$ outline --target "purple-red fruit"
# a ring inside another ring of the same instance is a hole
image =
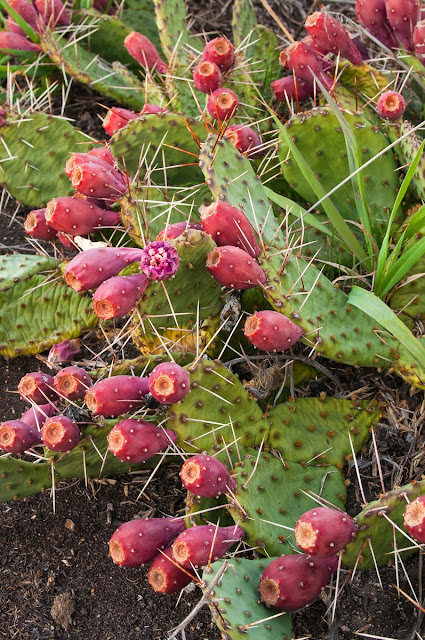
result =
[[[142,295],[149,283],[148,277],[141,273],[128,276],[117,276],[110,278],[102,283],[93,295],[93,310],[98,317],[105,320],[113,318],[119,318],[128,314],[134,307]]]
[[[108,168],[103,166],[97,162],[87,163],[75,166],[72,172],[71,177],[72,186],[81,193],[87,196],[98,198],[112,198],[117,199],[127,191],[127,187],[119,171],[112,168]]]
[[[151,458],[157,453],[168,447],[172,443],[176,441],[176,434],[171,430],[167,429],[163,429],[147,421],[135,419],[127,419],[116,424],[111,430],[107,438],[110,451],[117,457],[124,462],[133,463],[143,462]]]
[[[110,150],[106,147],[96,147],[88,151],[88,155],[96,158],[102,160],[112,166],[115,164],[114,158]]]
[[[160,107],[160,106],[148,103],[145,103],[145,104],[141,111],[140,110],[140,115],[152,114],[165,113],[169,113],[169,112],[166,108]]]
[[[78,339],[68,339],[64,341],[53,346],[50,350],[47,358],[48,362],[55,364],[72,361],[77,354],[80,353],[81,349],[80,343]]]
[[[144,68],[154,69],[160,73],[166,73],[168,68],[167,64],[161,59],[155,45],[145,36],[133,30],[124,40],[124,44],[129,54],[139,62]]]
[[[165,229],[159,232],[156,238],[156,241],[162,241],[162,242],[175,239],[180,236],[189,229],[193,229],[202,230],[202,226],[196,223],[189,222],[185,221],[186,222],[179,222],[168,225]]]
[[[413,35],[413,39],[415,54],[420,61],[424,64],[425,60],[425,20],[420,20],[415,26]]]
[[[224,88],[214,90],[209,97],[207,104],[207,109],[210,115],[221,122],[230,120],[237,112],[239,105],[239,100],[236,94],[232,90]]]
[[[107,417],[117,416],[140,408],[144,403],[144,398],[149,391],[149,387],[148,378],[143,378],[135,376],[120,375],[104,379],[95,383],[85,394],[85,401],[88,408],[94,415],[101,415]]]
[[[399,119],[403,115],[406,108],[406,103],[402,95],[395,91],[387,91],[380,96],[377,103],[377,111],[380,117],[391,121]]]
[[[41,16],[46,23],[50,23],[56,26],[66,26],[70,24],[70,20],[65,7],[61,0],[35,0],[35,6]]]
[[[191,582],[195,575],[175,563],[172,559],[172,547],[168,547],[156,556],[153,561],[148,573],[148,579],[149,583],[156,593],[174,593],[178,592]]]
[[[324,11],[317,11],[308,16],[305,22],[305,28],[322,49],[328,52],[340,55],[355,65],[359,65],[363,62],[361,54],[351,39],[348,33],[341,23]]]
[[[303,514],[298,520],[294,529],[295,540],[297,545],[306,553],[310,555],[324,558],[332,556],[346,547],[348,543],[352,541],[356,535],[357,529],[353,519],[346,513],[327,507],[316,507]]]
[[[69,418],[63,415],[59,415],[48,418],[45,422],[41,430],[41,436],[45,446],[53,451],[60,452],[67,452],[74,448],[78,443],[82,434],[76,423]]]
[[[219,37],[212,40],[205,45],[202,55],[204,61],[215,63],[221,71],[227,71],[233,64],[235,55],[233,44],[225,38]]]
[[[221,201],[214,202],[201,212],[201,222],[203,230],[207,233],[210,234],[218,246],[235,246],[241,248],[252,257],[255,258],[260,255],[261,249],[258,245],[254,231],[249,220],[241,210],[228,203]]]
[[[88,153],[72,153],[70,157],[66,162],[64,171],[66,175],[70,178],[72,177],[72,173],[76,166],[89,163],[96,163],[106,168],[111,169],[111,164],[106,160]]]
[[[142,251],[140,265],[141,270],[149,279],[157,281],[171,278],[177,272],[179,261],[178,251],[170,244],[164,241],[155,241],[148,244]]]
[[[413,34],[414,28],[420,17],[419,0],[386,0],[386,11],[389,23],[391,24],[396,40],[401,44],[403,48],[410,52],[414,51],[413,38]]]
[[[186,530],[178,536],[172,545],[173,553],[173,559],[185,568],[202,567],[221,558],[233,545],[244,537],[245,533],[241,528],[235,525],[227,527],[218,527],[210,525],[199,525]]]
[[[222,77],[220,69],[214,62],[204,61],[195,68],[193,72],[193,78],[196,89],[197,89],[203,93],[208,94],[214,91],[220,87],[222,81]]]
[[[366,28],[370,33],[374,37],[387,47],[391,49],[397,47],[397,43],[390,24],[388,20],[386,11],[385,0],[356,0],[355,8],[357,18],[360,24]]]
[[[241,290],[258,286],[266,282],[267,277],[258,264],[246,251],[234,246],[222,246],[215,249],[208,254],[206,264],[206,268],[215,279],[223,286]]]
[[[64,272],[64,278],[67,284],[76,291],[84,291],[96,288],[104,281],[120,272],[126,266],[140,259],[142,254],[142,250],[133,248],[124,248],[102,247],[87,250],[80,253],[69,262]]]
[[[55,375],[54,380],[54,387],[60,396],[72,401],[83,399],[87,391],[92,385],[92,381],[89,375],[83,368],[76,366],[70,366],[64,368]]]
[[[124,108],[118,107],[114,107],[108,111],[108,112],[102,123],[102,125],[107,134],[111,136],[118,130],[126,126],[129,121],[139,118],[139,114]]]
[[[22,421],[14,420],[0,423],[0,449],[6,453],[22,453],[35,445],[42,443],[37,429]]]
[[[24,223],[24,229],[27,234],[36,239],[43,240],[52,240],[57,234],[57,230],[52,227],[47,223],[45,215],[46,213],[46,208],[30,211]]]
[[[117,226],[120,222],[120,213],[106,210],[93,204],[88,200],[66,196],[62,196],[51,200],[47,205],[45,217],[46,215],[46,222],[58,231],[73,235],[86,235],[92,233],[99,228]]]
[[[192,493],[204,497],[217,497],[222,494],[234,489],[236,484],[225,465],[214,457],[204,454],[200,454],[188,458],[184,463],[179,474],[182,482],[185,488]]]
[[[40,31],[41,21],[39,16],[37,12],[32,3],[27,0],[8,0],[9,6],[24,19],[26,23],[30,25],[32,29],[38,32]]]
[[[261,350],[271,352],[280,352],[289,348],[298,341],[303,334],[303,330],[292,322],[289,318],[278,312],[270,310],[262,310],[254,313],[246,319],[244,327],[244,334],[253,345]]]
[[[56,414],[57,409],[56,406],[57,402],[41,405],[35,405],[22,414],[22,415],[19,419],[19,421],[23,422],[32,427],[38,431],[40,430],[47,418],[48,418]]]
[[[109,542],[109,553],[114,563],[118,565],[129,567],[136,567],[151,562],[157,554],[159,549],[163,549],[168,546],[173,539],[185,529],[184,519],[168,518],[153,518],[132,520],[121,525],[114,533]]]
[[[314,84],[316,78],[322,83],[326,90],[330,90],[333,85],[332,79],[325,73],[323,64],[314,51],[302,42],[295,42],[281,52],[280,57],[281,66],[285,66],[294,72],[300,78],[309,83]]]
[[[228,127],[225,132],[225,136],[229,139],[239,152],[245,154],[250,157],[258,157],[263,155],[264,151],[261,146],[262,145],[262,141],[261,137],[257,131],[251,127],[243,125],[233,125]]]
[[[40,45],[32,42],[26,37],[14,32],[10,31],[0,31],[0,50],[32,51],[40,51],[41,49]]]
[[[308,605],[318,597],[322,589],[327,583],[331,575],[336,569],[338,562],[337,555],[329,558],[316,558],[303,554],[289,554],[273,560],[262,572],[258,588],[263,603],[280,611],[294,611]]]
[[[167,404],[172,404],[181,401],[186,396],[190,389],[190,380],[189,375],[183,367],[172,362],[165,362],[156,366],[149,376],[149,390],[153,397],[160,402]]]
[[[410,535],[421,544],[425,543],[425,496],[421,495],[406,505],[403,521],[404,521],[404,526],[408,534]]]
[[[25,375],[20,381],[18,385],[18,390],[22,398],[30,402],[40,405],[46,404],[50,400],[57,400],[57,395],[53,387],[53,377],[48,374],[40,372],[32,372]]]
[[[273,91],[275,99],[279,101],[285,102],[289,100],[301,101],[313,96],[314,96],[314,85],[301,79],[296,76],[286,76],[270,83]]]

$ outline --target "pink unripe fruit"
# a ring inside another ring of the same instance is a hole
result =
[[[163,113],[169,113],[169,112],[166,108],[160,107],[160,106],[148,103],[145,103],[145,104],[141,111],[139,115],[145,115]]]
[[[104,281],[111,277],[116,275],[126,266],[140,259],[143,250],[132,248],[101,247],[87,250],[80,253],[69,262],[64,272],[64,278],[67,284],[76,291],[84,291],[96,288]]]
[[[292,322],[289,318],[278,312],[270,310],[262,310],[254,313],[246,319],[244,327],[244,334],[253,345],[262,351],[275,352],[280,352],[289,348],[298,341],[303,334],[303,330]]]
[[[18,385],[18,390],[22,398],[30,402],[40,405],[46,404],[50,400],[57,400],[57,395],[53,387],[53,377],[48,374],[40,372],[32,372],[25,375],[20,381]]]
[[[89,163],[96,163],[108,169],[112,168],[110,163],[106,160],[88,153],[72,153],[70,157],[66,162],[64,171],[66,175],[70,178],[72,177],[72,173],[76,166]]]
[[[47,205],[46,212],[46,222],[59,231],[73,235],[87,235],[102,227],[114,227],[120,223],[120,214],[117,212],[105,210],[91,203],[87,200],[66,196],[52,199]]]
[[[201,212],[201,222],[203,230],[211,236],[218,246],[227,246],[229,245],[238,247],[254,258],[258,257],[262,251],[257,242],[255,233],[249,220],[241,210],[228,203],[221,201],[214,202]]]
[[[385,0],[356,0],[355,8],[356,12],[356,16],[360,24],[366,28],[370,33],[374,37],[387,47],[391,49],[397,47],[397,43],[390,24],[388,20],[386,11]]]
[[[148,379],[135,376],[120,375],[104,379],[95,383],[85,394],[85,401],[88,408],[94,415],[101,415],[107,417],[117,416],[137,409],[143,406],[145,397],[149,390],[149,386]]]
[[[89,375],[83,368],[76,366],[70,366],[64,368],[57,373],[54,378],[54,387],[60,396],[72,401],[83,399],[87,389],[91,387],[93,383]]]
[[[227,527],[218,527],[210,525],[199,525],[186,530],[178,536],[172,545],[173,553],[173,559],[185,568],[190,569],[193,567],[202,567],[221,558],[233,545],[244,537],[245,533],[241,528],[235,525]]]
[[[55,403],[51,403],[42,405],[35,405],[22,414],[19,420],[39,431],[48,417],[55,415],[57,411],[56,405],[56,401]]]
[[[94,157],[98,159],[102,160],[113,167],[115,164],[114,158],[110,150],[106,147],[95,147],[87,152],[87,155]]]
[[[46,213],[46,207],[41,209],[30,211],[24,223],[24,229],[27,234],[36,239],[43,240],[51,240],[57,236],[57,230],[52,227],[47,223],[45,215]]]
[[[377,111],[379,116],[385,119],[393,121],[399,119],[403,115],[406,108],[406,103],[402,95],[395,91],[387,91],[380,96],[377,103]]]
[[[215,249],[208,254],[206,264],[206,268],[215,279],[223,286],[241,290],[258,286],[265,283],[267,279],[266,275],[255,260],[245,251],[238,247],[230,246],[223,246]]]
[[[306,553],[310,555],[324,558],[332,556],[344,548],[353,540],[356,535],[357,529],[353,519],[346,513],[327,507],[318,507],[310,510],[303,514],[296,523],[294,530],[296,544]]]
[[[70,24],[70,20],[65,7],[61,0],[35,0],[35,6],[41,16],[46,23],[50,23],[54,26],[66,26]]]
[[[57,416],[51,417],[46,420],[41,430],[41,436],[45,446],[54,451],[63,453],[72,450],[78,443],[82,434],[76,423],[69,418],[63,415],[59,415]]]
[[[314,96],[314,86],[311,82],[306,82],[300,78],[291,76],[286,76],[270,83],[273,91],[275,99],[279,101],[285,102],[289,100],[301,101],[313,96]]]
[[[197,89],[203,93],[208,94],[219,88],[222,81],[222,76],[219,67],[213,62],[204,61],[195,68],[193,72],[193,78],[196,89]]]
[[[180,236],[189,229],[193,229],[202,230],[202,226],[196,223],[190,222],[184,221],[186,222],[179,222],[169,225],[163,230],[159,232],[156,238],[156,241],[166,241],[175,239]]]
[[[317,11],[308,16],[305,22],[305,27],[307,31],[319,45],[322,48],[327,52],[339,54],[356,66],[362,64],[362,57],[360,52],[350,38],[349,34],[340,22],[325,12],[321,11]]]
[[[191,582],[195,574],[182,568],[181,566],[176,564],[172,559],[172,547],[168,547],[156,556],[153,561],[148,573],[148,579],[149,583],[155,592],[169,594],[178,592]]]
[[[133,30],[124,40],[124,44],[129,54],[139,62],[144,68],[154,69],[160,73],[166,73],[168,69],[168,65],[161,59],[155,45],[145,36]]]
[[[80,343],[78,339],[68,339],[55,345],[50,349],[47,360],[51,363],[55,364],[72,361],[76,355],[80,353],[81,349]]]
[[[200,454],[188,458],[184,463],[179,474],[184,487],[193,494],[203,497],[217,497],[222,494],[234,489],[236,484],[225,465],[214,457],[208,455]]]
[[[12,454],[22,453],[34,446],[41,443],[39,432],[33,427],[22,421],[14,420],[0,423],[0,450],[6,453],[14,453]]]
[[[8,31],[0,31],[0,50],[32,51],[40,51],[41,49],[40,45],[32,42],[26,37],[14,32]]]
[[[118,130],[126,126],[130,121],[138,118],[139,114],[124,108],[114,107],[108,111],[108,112],[102,123],[102,125],[107,134],[111,136]]]
[[[274,560],[262,571],[258,588],[262,602],[268,606],[281,611],[295,611],[313,602],[320,594],[321,590],[327,583],[331,575],[337,567],[338,563],[337,555],[326,558],[318,558],[302,554],[288,554]]]
[[[233,64],[235,55],[233,44],[225,38],[219,37],[212,40],[205,45],[202,55],[204,61],[215,63],[222,71],[228,70]]]
[[[414,28],[420,17],[419,0],[386,0],[386,11],[389,22],[393,29],[396,40],[401,43],[403,48],[410,52],[414,51],[413,38],[413,34]]]
[[[39,32],[42,21],[41,22],[40,17],[37,12],[32,3],[27,0],[8,0],[9,6],[20,15],[31,28],[37,32]],[[17,25],[19,29],[21,28]]]
[[[186,396],[190,389],[190,380],[189,375],[183,367],[172,362],[165,362],[156,366],[149,376],[149,390],[153,397],[160,402],[167,404],[172,404],[181,401]]]
[[[264,151],[261,147],[262,143],[261,137],[257,131],[251,127],[243,125],[233,125],[226,128],[225,135],[232,143],[239,152],[245,154],[250,157],[258,157],[263,155]]]
[[[110,278],[102,283],[93,295],[93,310],[98,317],[104,320],[123,317],[129,313],[134,307],[142,295],[149,283],[148,277],[141,273],[128,276],[117,276]]]
[[[236,94],[231,89],[221,88],[215,90],[210,96],[207,103],[207,110],[212,117],[222,122],[226,120],[229,121],[237,112],[239,105],[239,100]]]
[[[421,544],[425,543],[425,496],[423,495],[418,497],[406,505],[403,522],[407,533]]]
[[[146,461],[167,447],[176,440],[176,434],[171,430],[161,428],[147,421],[132,419],[127,419],[116,424],[111,430],[107,438],[110,451],[122,461],[130,463],[137,463]]]
[[[153,518],[132,520],[121,525],[114,533],[109,542],[109,553],[114,563],[118,565],[129,567],[136,567],[151,562],[157,554],[159,549],[163,549],[168,546],[173,539],[185,529],[184,519],[168,518]]]
[[[89,162],[75,167],[71,175],[72,186],[84,195],[99,198],[113,198],[118,199],[127,191],[127,187],[119,171],[112,168],[107,168],[96,162],[91,163]]]
[[[332,79],[326,75],[323,64],[314,51],[307,46],[302,42],[295,42],[280,53],[280,62],[282,66],[285,66],[291,70],[299,77],[305,81],[314,84],[316,76],[326,89],[330,90],[333,85]]]

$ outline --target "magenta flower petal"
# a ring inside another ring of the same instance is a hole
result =
[[[154,241],[146,246],[142,253],[140,267],[142,271],[149,279],[156,280],[163,280],[171,278],[177,272],[179,261],[179,257],[176,249],[170,243],[163,241]]]

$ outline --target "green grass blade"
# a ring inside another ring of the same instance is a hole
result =
[[[330,231],[328,227],[316,219],[316,217],[312,214],[307,214],[305,209],[300,205],[287,197],[276,193],[269,188],[265,186],[268,198],[280,207],[287,210],[291,214],[299,219],[303,219],[305,223],[310,225],[317,229],[321,232],[333,238],[335,237],[335,234]]]
[[[415,212],[411,218],[407,227],[404,233],[406,239],[411,239],[413,236],[422,231],[425,226],[425,205],[424,205]]]
[[[417,243],[402,254],[385,276],[383,287],[382,296],[384,296],[399,282],[405,277],[408,272],[425,253],[425,238],[421,238]]]

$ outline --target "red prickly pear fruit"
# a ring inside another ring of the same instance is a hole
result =
[[[102,283],[93,295],[93,310],[98,317],[105,320],[123,317],[129,313],[134,307],[142,295],[149,283],[148,278],[143,274],[138,273],[128,276],[117,276],[110,278]]]
[[[97,10],[97,11],[104,12],[108,10],[108,14],[114,14],[116,10],[116,9],[111,2],[111,0],[94,0],[93,7],[93,8]]]
[[[183,400],[190,390],[190,380],[189,375],[185,369],[173,362],[165,362],[156,366],[148,377],[149,385],[149,390],[153,397],[160,402],[167,404],[172,404]]]
[[[57,230],[52,227],[47,223],[45,215],[46,211],[46,207],[41,209],[30,211],[24,223],[24,229],[27,234],[36,239],[43,240],[51,240],[57,236]]]
[[[61,0],[35,0],[35,6],[40,15],[46,23],[51,23],[55,26],[67,26],[70,24],[70,20],[64,4],[63,4]]]
[[[176,441],[177,436],[172,430],[166,429],[162,429],[154,424],[143,420],[127,419],[116,424],[111,430],[107,438],[110,451],[122,461],[130,463],[138,463],[148,460],[171,444]]]
[[[0,449],[6,453],[14,453],[12,454],[22,453],[35,445],[41,444],[41,439],[37,429],[22,421],[14,420],[13,420],[0,423]]]
[[[73,241],[73,237],[66,234],[62,232],[58,232],[57,234],[57,238],[65,248],[70,250],[74,250],[78,248],[76,244]]]
[[[179,222],[169,225],[163,230],[159,232],[156,238],[156,241],[162,241],[162,242],[175,239],[180,236],[189,229],[193,229],[202,230],[202,226],[196,223],[190,222],[184,221],[186,222]]]
[[[108,111],[108,112],[102,123],[104,129],[108,135],[112,136],[116,131],[121,129],[127,125],[129,121],[139,118],[139,114],[130,110],[123,108],[118,107],[114,107]]]
[[[140,266],[141,271],[151,280],[159,281],[171,278],[177,271],[179,263],[179,258],[177,250],[170,243],[163,241],[155,241],[148,244],[142,252]]]
[[[303,554],[289,554],[273,560],[262,572],[258,588],[262,602],[267,606],[282,611],[295,611],[313,602],[319,595],[321,590],[327,583],[331,575],[336,569],[338,562],[337,555],[329,558],[316,558]]]
[[[70,366],[64,368],[57,373],[54,378],[54,388],[60,396],[72,401],[83,399],[87,391],[93,384],[91,379],[87,372],[83,368],[76,366]]]
[[[208,94],[214,91],[220,87],[222,80],[221,72],[217,64],[208,61],[204,61],[195,68],[193,72],[193,78],[196,89],[203,93]]]
[[[201,525],[193,527],[182,532],[176,539],[172,545],[173,553],[173,559],[185,568],[202,567],[221,558],[233,545],[244,537],[245,533],[241,528],[235,525],[227,527],[218,527],[210,525]]]
[[[168,547],[161,553],[156,556],[153,561],[148,573],[148,579],[149,583],[155,592],[169,594],[178,592],[190,583],[195,578],[195,574],[184,569],[173,561],[172,556],[172,547]]]
[[[161,113],[169,113],[169,112],[166,108],[160,107],[160,106],[148,103],[145,103],[145,104],[141,111],[140,110],[140,115],[156,114]]]
[[[149,390],[149,386],[148,379],[135,376],[118,375],[97,382],[85,393],[85,402],[89,410],[95,415],[101,415],[107,417],[117,416],[139,408],[144,404],[144,399]]]
[[[238,247],[230,246],[222,246],[215,249],[208,254],[206,264],[206,268],[215,279],[223,286],[242,290],[258,286],[265,283],[267,279],[266,275],[255,260],[245,251]]]
[[[326,56],[328,52],[328,50],[322,47],[317,40],[316,40],[309,34],[301,39],[301,43],[302,42],[307,46],[314,51],[319,58]]]
[[[37,44],[32,42],[26,37],[14,32],[10,31],[0,31],[0,50],[9,51],[7,50],[18,51],[41,51],[41,47]]]
[[[205,45],[202,55],[204,61],[215,63],[221,71],[226,71],[233,65],[235,54],[233,44],[225,38],[219,37],[212,40]]]
[[[25,375],[20,381],[18,385],[18,390],[22,398],[27,401],[39,405],[45,404],[50,400],[57,400],[57,394],[53,387],[53,377],[48,374],[40,372],[32,372]]]
[[[280,53],[280,64],[289,68],[300,78],[309,83],[315,83],[315,76],[323,85],[329,91],[333,85],[332,79],[326,75],[323,64],[317,56],[316,53],[302,42],[295,42]]]
[[[106,147],[96,147],[88,151],[88,155],[102,160],[111,166],[115,166],[115,161],[113,156],[110,150]]]
[[[420,17],[420,13],[418,0],[385,0],[386,10],[388,20],[392,27],[396,40],[401,44],[403,48],[410,52],[414,51],[413,38],[413,34],[414,28]]]
[[[258,245],[254,231],[250,222],[243,212],[239,209],[223,201],[218,201],[213,203],[204,209],[201,214],[201,222],[203,230],[211,236],[218,246],[233,246],[238,247],[254,258],[258,257],[261,253],[261,249]]]
[[[67,284],[76,291],[84,291],[96,288],[104,281],[120,272],[127,265],[141,259],[142,250],[133,248],[124,248],[102,247],[87,250],[82,252],[73,258],[68,264],[64,272],[64,278]]]
[[[115,170],[111,167],[107,168],[97,162],[89,163],[78,165],[73,169],[71,176],[72,186],[81,193],[87,196],[98,198],[113,198],[118,199],[127,191],[127,187],[119,171]]]
[[[244,327],[244,334],[253,345],[262,351],[275,352],[280,352],[289,348],[299,340],[303,334],[303,330],[284,315],[278,312],[270,310],[262,310],[254,313],[246,319]]]
[[[159,549],[163,549],[168,546],[173,539],[185,529],[184,519],[166,518],[152,518],[132,520],[121,525],[113,534],[109,542],[109,553],[114,563],[118,565],[129,567],[136,567],[151,562],[157,554]]]
[[[24,37],[27,37],[26,33],[21,28],[11,16],[7,16],[9,17],[6,20],[5,27],[6,25],[6,30],[11,32],[16,33]],[[26,4],[28,4],[28,0],[25,0]]]
[[[50,450],[63,453],[71,450],[77,445],[81,437],[81,433],[76,423],[69,418],[63,415],[59,415],[48,418],[45,422],[41,430],[41,437],[46,447]]]
[[[408,534],[411,536],[421,544],[425,543],[425,496],[421,495],[406,505],[403,518],[404,526]]]
[[[397,120],[402,117],[406,108],[406,103],[402,95],[395,91],[387,91],[380,96],[377,103],[377,109],[378,115],[384,119],[392,121]]]
[[[339,551],[343,549],[356,537],[357,527],[352,518],[346,513],[327,507],[318,507],[310,510],[303,514],[298,520],[295,526],[294,531],[296,544],[306,553],[310,555],[324,558],[333,556]]]
[[[114,227],[120,223],[120,213],[106,210],[93,204],[88,200],[66,196],[54,198],[47,204],[46,213],[46,222],[58,231],[73,235],[87,235],[102,227]]]
[[[221,88],[212,92],[207,103],[207,110],[212,117],[222,122],[226,120],[229,121],[237,112],[239,105],[239,100],[236,94],[231,89]]]
[[[397,43],[390,24],[388,20],[386,11],[385,0],[356,0],[355,6],[356,16],[360,24],[366,28],[372,35],[388,48],[397,48]]]
[[[413,38],[415,54],[420,61],[424,64],[425,60],[425,20],[420,20],[416,25],[414,29]]]
[[[14,11],[20,15],[31,28],[37,32],[41,31],[40,30],[41,22],[40,17],[32,3],[27,0],[8,0],[8,4]],[[18,28],[20,30],[15,32],[19,33],[22,31],[15,21],[15,24]],[[15,31],[15,29],[11,29],[11,31]]]
[[[243,125],[234,125],[227,127],[224,135],[229,139],[239,152],[245,154],[250,157],[259,157],[264,154],[264,149],[262,147],[262,141],[261,137],[257,131],[251,127]]]
[[[133,30],[124,40],[124,45],[130,55],[138,61],[144,68],[154,69],[160,73],[166,73],[168,69],[168,65],[162,60],[154,44],[145,36]]]
[[[39,431],[48,417],[55,415],[57,411],[56,402],[42,405],[35,405],[22,414],[19,421],[23,422],[30,426]]]
[[[291,76],[287,76],[271,82],[271,87],[274,94],[274,98],[279,101],[284,102],[291,100],[301,101],[313,96],[314,96],[314,86],[312,83],[306,82],[300,78]]]
[[[203,497],[217,497],[224,493],[227,493],[229,489],[232,490],[236,487],[236,483],[231,476],[226,466],[221,462],[215,458],[208,455],[200,454],[188,458],[184,463],[179,474],[184,487],[193,494]]]
[[[97,163],[106,168],[111,169],[111,165],[106,160],[92,155],[88,153],[72,153],[69,159],[67,160],[64,171],[66,175],[70,178],[72,177],[72,173],[75,167],[83,164],[92,163]]]
[[[362,57],[356,46],[353,43],[348,33],[341,23],[327,13],[322,11],[317,11],[308,16],[305,22],[305,27],[307,31],[318,44],[323,49],[328,53],[340,54],[343,58],[348,60],[355,65],[360,65],[362,62]]]
[[[80,353],[81,349],[80,343],[78,339],[68,339],[64,341],[53,346],[50,350],[47,359],[49,363],[55,364],[72,361],[77,354]]]

